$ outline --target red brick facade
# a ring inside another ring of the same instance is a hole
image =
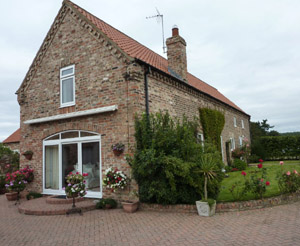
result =
[[[18,100],[21,107],[21,134],[20,151],[32,150],[34,154],[32,160],[28,161],[21,155],[21,167],[28,165],[35,169],[35,180],[30,188],[41,192],[43,180],[43,140],[47,137],[66,130],[82,130],[95,132],[101,135],[101,149],[102,171],[111,166],[117,167],[123,171],[130,177],[131,172],[123,154],[119,157],[114,155],[111,149],[111,145],[120,142],[125,144],[125,153],[129,152],[134,146],[134,115],[145,111],[144,65],[132,59],[125,54],[101,32],[97,32],[93,26],[89,25],[85,18],[68,7],[63,5],[24,81],[18,92]],[[249,137],[249,116],[242,112],[188,86],[171,77],[152,69],[149,75],[149,93],[150,113],[163,109],[167,110],[174,116],[180,117],[184,114],[190,117],[198,114],[198,107],[206,107],[215,108],[225,113],[226,124],[222,134],[225,151],[225,141],[234,136],[237,145],[239,136]],[[60,69],[69,65],[75,65],[75,93],[76,101],[75,106],[60,109]],[[117,104],[118,110],[110,112],[34,124],[24,123],[29,120],[98,108]],[[233,117],[237,118],[237,127],[233,127]],[[109,195],[109,191],[103,189],[103,195]],[[241,119],[243,119],[245,128],[241,128]],[[123,194],[124,198],[129,194],[126,190]],[[133,189],[137,186],[132,182]]]

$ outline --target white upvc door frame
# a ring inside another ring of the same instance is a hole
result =
[[[65,191],[62,188],[62,152],[62,145],[67,144],[77,143],[78,153],[78,171],[82,173],[82,143],[99,142],[99,174],[100,190],[99,192],[87,191],[87,193],[84,197],[95,198],[102,198],[102,171],[101,148],[101,134],[96,136],[80,137],[67,139],[51,140],[43,141],[43,194],[52,195],[65,195]],[[59,156],[59,188],[58,190],[50,189],[46,189],[45,186],[45,162],[46,146],[58,146]]]

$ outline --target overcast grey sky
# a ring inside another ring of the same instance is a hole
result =
[[[171,28],[175,23],[179,28],[180,35],[187,41],[188,71],[216,88],[250,115],[252,122],[265,119],[280,132],[300,131],[300,98],[300,0],[194,0],[125,0],[73,0],[77,4],[106,22],[162,55],[162,48],[161,25],[154,19],[144,18],[156,14],[155,6],[164,15],[165,37],[171,36]],[[0,142],[19,127],[19,108],[15,94],[46,35],[61,5],[62,0],[0,0],[1,5],[0,28]]]

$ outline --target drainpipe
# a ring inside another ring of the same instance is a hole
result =
[[[148,122],[149,120],[149,100],[148,85],[148,75],[151,71],[151,70],[150,66],[147,66],[144,73],[144,77],[145,93],[145,99],[146,115]]]

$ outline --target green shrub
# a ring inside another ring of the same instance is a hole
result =
[[[215,110],[207,108],[200,108],[199,111],[201,124],[203,129],[204,138],[207,140],[211,141],[220,152],[221,150],[221,139],[220,137],[225,124],[225,118],[224,114],[217,110]]]
[[[246,169],[247,167],[247,163],[239,159],[234,159],[233,161],[232,168],[235,168],[241,171]]]
[[[177,203],[189,204],[193,203],[201,197],[203,193],[203,188],[204,178],[196,171],[200,169],[199,157],[205,153],[210,153],[218,168],[216,179],[209,183],[208,190],[209,197],[216,198],[220,190],[220,183],[223,178],[223,174],[221,170],[223,167],[220,154],[214,147],[207,145],[203,148],[201,144],[197,142],[197,120],[189,121],[183,116],[182,122],[178,120],[174,121],[168,114],[157,113],[149,116],[149,122],[145,114],[140,117],[136,117],[135,124],[135,128],[136,150],[133,158],[126,158],[132,168],[133,175],[139,186],[139,198],[141,202],[165,204],[179,204]]]
[[[117,203],[116,200],[115,200],[111,198],[105,198],[107,199],[103,199],[99,200],[100,201],[96,204],[96,208],[99,209],[104,209],[108,207],[105,205],[109,205],[111,209],[112,208],[116,208],[117,207]]]
[[[258,155],[254,154],[250,155],[249,159],[249,163],[258,163],[260,158]]]
[[[37,192],[31,191],[26,195],[26,198],[27,200],[39,198],[43,196],[42,194]]]
[[[0,194],[4,194],[6,191],[6,189],[5,184],[6,184],[5,180],[5,176],[0,174]]]
[[[280,172],[278,176],[277,174],[278,181],[278,185],[281,192],[282,193],[292,193],[297,191],[300,187],[300,177],[297,171],[295,170],[292,172],[289,171],[285,172]]]

